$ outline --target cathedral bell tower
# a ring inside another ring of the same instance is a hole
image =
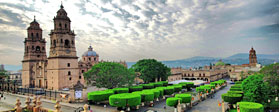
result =
[[[257,64],[257,59],[256,52],[253,48],[253,46],[249,52],[249,64],[250,66],[254,66],[254,68]]]
[[[23,87],[34,87],[36,82],[35,79],[36,77],[35,70],[33,69],[38,62],[40,62],[45,63],[47,59],[45,47],[46,42],[44,38],[42,38],[42,28],[41,30],[40,25],[36,20],[34,16],[34,20],[30,23],[30,25],[27,30],[27,38],[25,38],[24,43],[25,47],[24,48],[24,58],[22,62],[22,79],[23,79],[22,83]]]
[[[54,18],[54,28],[50,33],[50,49],[48,61],[48,71],[47,75],[48,85],[48,89],[52,89],[57,90],[65,88],[69,88],[73,85],[76,84],[79,79],[78,58],[76,55],[75,40],[75,36],[74,31],[71,31],[71,21],[69,17],[68,18],[67,13],[64,9],[63,5],[61,4],[60,8],[57,12],[57,14]]]

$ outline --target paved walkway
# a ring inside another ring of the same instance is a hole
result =
[[[194,106],[193,107],[190,111],[189,109],[189,112],[219,112],[223,111],[220,109],[222,108],[218,106],[218,101],[221,102],[222,100],[221,96],[222,94],[227,92],[231,86],[229,83],[229,81],[227,87],[224,88],[215,93],[215,97],[211,99],[212,98],[207,98],[207,99],[199,103],[198,105]]]

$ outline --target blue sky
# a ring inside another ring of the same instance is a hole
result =
[[[135,61],[145,58],[154,58],[158,60],[170,60],[187,58],[197,56],[226,57],[238,53],[247,53],[252,45],[257,51],[257,53],[266,54],[279,54],[279,0],[63,0],[63,4],[72,22],[71,25],[76,34],[76,41],[77,55],[80,57],[87,49],[91,43],[95,51],[99,54],[101,59],[115,61],[123,60],[130,61]],[[26,30],[35,15],[43,30],[43,36],[47,41],[47,48],[49,48],[49,33],[53,26],[53,18],[60,7],[61,1],[57,0],[0,0],[0,63],[5,64],[20,65],[23,58],[24,45],[23,41],[27,34]]]

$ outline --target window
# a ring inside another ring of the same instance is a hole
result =
[[[67,29],[67,24],[65,24],[65,28]]]
[[[42,50],[45,50],[45,47],[42,47]]]
[[[72,72],[68,71],[68,75],[71,75],[71,73]]]
[[[32,46],[32,50],[34,50],[34,46]]]
[[[192,77],[194,77],[194,74],[192,74]]]
[[[96,58],[94,58],[94,61],[96,61]]]
[[[69,45],[69,43],[70,45],[69,40],[66,39],[65,42],[65,47],[68,48],[71,46]]]
[[[60,42],[63,43],[63,39],[61,39]]]
[[[70,67],[70,63],[68,63],[67,66]]]
[[[68,79],[71,80],[71,77]]]
[[[200,72],[199,77],[201,77],[201,73]]]
[[[205,77],[205,73],[203,73],[203,77]]]
[[[89,61],[91,61],[91,58],[89,58]]]
[[[31,33],[31,37],[33,37],[33,33]]]
[[[72,45],[74,45],[74,41],[72,39],[71,43],[72,41]]]
[[[41,55],[37,55],[38,59],[40,56]]]
[[[60,22],[59,25],[60,29],[62,26],[62,24]]]
[[[56,46],[56,40],[53,40],[53,44],[55,48]]]
[[[81,76],[79,76],[79,79],[81,79]]]
[[[84,70],[82,70],[82,73],[84,73]]]
[[[40,47],[38,45],[36,48],[36,51],[40,51]]]
[[[37,39],[39,36],[39,34],[37,32],[36,35]]]
[[[29,47],[27,45],[26,52],[28,52]]]

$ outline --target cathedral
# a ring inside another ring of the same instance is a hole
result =
[[[75,33],[71,29],[71,21],[66,12],[62,4],[57,12],[57,15],[53,18],[54,24],[54,29],[49,33],[50,39],[50,46],[49,57],[47,57],[46,52],[46,40],[42,36],[42,30],[39,23],[35,19],[31,22],[29,27],[27,29],[27,37],[24,41],[25,48],[24,53],[24,58],[22,62],[22,86],[28,88],[44,88],[52,90],[60,90],[66,88],[70,88],[78,82],[84,83],[83,73],[88,71],[91,67],[98,63],[104,61],[99,61],[99,55],[93,50],[92,46],[89,46],[88,50],[83,54],[81,59],[78,61],[75,44]],[[120,61],[119,63],[127,67],[126,61]]]

